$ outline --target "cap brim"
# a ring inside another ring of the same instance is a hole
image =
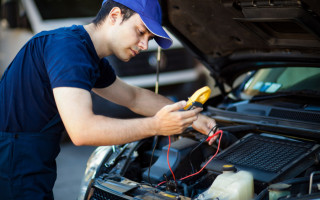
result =
[[[159,23],[149,18],[142,15],[140,15],[141,18],[144,24],[151,33],[155,35],[155,40],[161,48],[165,49],[169,48],[172,44],[173,42],[172,40],[165,31]]]

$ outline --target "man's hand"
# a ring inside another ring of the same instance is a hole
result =
[[[200,114],[198,115],[198,119],[192,124],[193,128],[205,135],[208,135],[210,130],[216,125],[216,124],[215,120],[204,115]],[[217,139],[218,135],[210,139],[209,144],[210,145],[212,145],[216,139]]]
[[[180,111],[182,108],[186,106],[186,101],[181,101],[179,102],[165,106],[160,110],[159,110],[153,118],[155,122],[155,126],[157,134],[158,135],[169,135],[178,134],[182,132],[188,127],[192,125],[197,119],[199,114],[202,110],[202,108],[197,108],[193,110],[187,111]]]

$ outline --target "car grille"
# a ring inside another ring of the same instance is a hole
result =
[[[269,116],[281,118],[286,119],[290,119],[294,120],[311,122],[320,123],[320,115],[319,113],[309,112],[304,112],[294,111],[279,109],[272,109],[270,112]]]
[[[253,167],[257,169],[266,171],[271,172],[278,172],[288,164],[296,159],[302,154],[308,150],[311,146],[309,145],[303,146],[303,144],[299,144],[287,145],[287,143],[263,138],[256,138],[247,141],[245,145],[237,146],[233,149],[229,151],[224,155],[219,158],[235,164],[247,167]]]
[[[95,188],[94,191],[93,195],[91,196],[90,200],[128,200],[127,198],[121,197],[115,194],[113,194],[109,192],[102,190],[98,188]]]
[[[269,183],[282,177],[290,178],[301,173],[306,168],[313,164],[314,159],[306,159],[315,151],[319,149],[319,145],[311,143],[298,142],[250,134],[240,140],[219,154],[207,167],[207,169],[221,173],[223,164],[234,164],[238,170],[245,170],[251,172],[256,180]]]

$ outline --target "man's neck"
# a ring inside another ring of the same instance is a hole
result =
[[[95,25],[96,24],[91,23],[87,25],[84,25],[85,30],[87,31],[93,43],[95,49],[100,59],[101,59],[112,54],[105,43],[105,34],[104,36],[100,28]]]

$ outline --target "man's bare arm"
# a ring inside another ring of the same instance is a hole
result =
[[[180,112],[178,110],[184,107],[185,103],[181,102],[165,106],[152,117],[141,118],[137,119],[116,119],[94,114],[92,111],[92,100],[89,92],[83,89],[67,87],[59,87],[53,89],[55,100],[61,117],[67,131],[71,139],[75,145],[96,145],[94,146],[105,145],[122,144],[138,140],[144,138],[156,135],[171,135],[180,133],[197,119],[197,115],[202,109],[197,109],[192,111]]]
[[[122,79],[117,78],[115,82],[110,86],[106,88],[98,89],[97,88],[93,89],[94,92],[102,97],[111,101],[117,104],[124,106],[128,108],[134,112],[144,116],[152,116],[164,106],[173,103],[172,101],[165,97],[161,95],[156,94],[149,90],[133,86],[126,83],[121,80]]]
[[[101,89],[94,89],[94,92],[105,98],[121,105],[125,106],[129,108],[133,111],[139,114],[146,116],[152,116],[165,105],[172,104],[173,102],[166,98],[160,95],[158,95],[151,91],[129,85],[117,78],[117,79],[112,85],[107,88]],[[197,130],[202,133],[206,135],[208,134],[212,127],[216,125],[215,120],[206,116],[199,114],[198,116],[198,120],[195,121],[192,126]],[[210,140],[209,144],[212,144],[216,138],[216,137]]]

